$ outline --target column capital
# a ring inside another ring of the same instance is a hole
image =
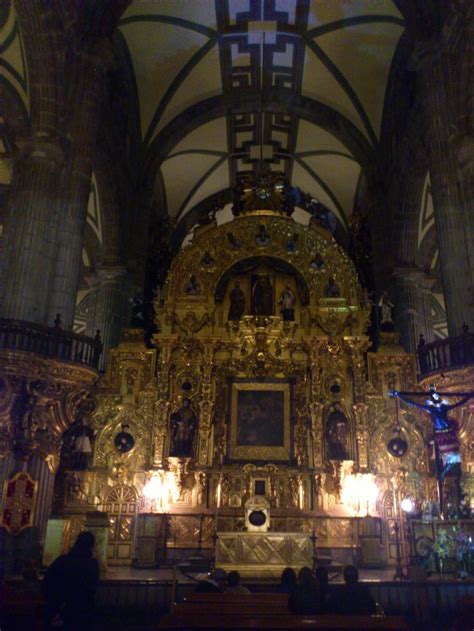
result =
[[[396,267],[392,270],[392,275],[396,283],[400,283],[414,285],[419,286],[423,286],[424,278],[428,277],[427,276],[424,271],[419,268],[415,266],[402,266]]]
[[[107,284],[112,283],[122,278],[127,274],[127,270],[125,266],[121,265],[105,265],[97,268],[96,272],[96,276],[98,280],[99,284]]]
[[[35,161],[39,161],[43,160],[58,165],[64,161],[65,155],[63,147],[58,136],[53,136],[44,132],[39,132],[33,135],[16,139],[16,143],[20,150],[16,157],[20,160],[27,158]]]

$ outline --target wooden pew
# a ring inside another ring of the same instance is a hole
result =
[[[317,615],[304,616],[292,614],[288,609],[288,594],[264,593],[242,594],[191,593],[183,603],[175,604],[171,614],[162,617],[159,627],[165,629],[185,629],[202,631],[220,629],[263,629],[267,631],[292,631],[306,629],[328,630],[357,629],[380,629],[405,631],[409,628],[403,617]]]
[[[307,630],[330,631],[351,630],[368,631],[376,630],[395,631],[408,631],[409,627],[404,618],[396,616],[383,617],[371,616],[336,616],[332,615],[310,616],[293,615],[289,613],[273,615],[267,614],[259,614],[215,613],[209,614],[197,610],[194,614],[182,614],[175,613],[163,616],[159,624],[159,629],[198,631],[213,631],[217,629],[261,629],[267,631],[300,631]]]

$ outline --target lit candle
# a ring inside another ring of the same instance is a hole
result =
[[[313,534],[315,533],[316,525],[317,499],[318,496],[317,491],[317,477],[315,473],[313,480]]]

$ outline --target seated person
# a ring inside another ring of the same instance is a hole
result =
[[[329,576],[327,568],[328,567],[322,566],[316,568],[315,573],[315,577],[319,588],[320,596],[320,603],[323,611],[326,611],[329,597]]]
[[[237,571],[230,571],[227,576],[227,587],[225,591],[228,593],[249,594],[250,592],[247,587],[240,585],[240,573]]]
[[[223,593],[225,585],[227,573],[219,567],[210,573],[208,577],[198,583],[196,587],[195,592],[200,593]]]
[[[283,570],[281,576],[280,583],[276,589],[277,593],[284,593],[291,594],[296,586],[297,584],[297,579],[295,571],[292,568],[288,567]]]
[[[333,593],[328,604],[328,608],[331,613],[346,615],[368,615],[376,613],[376,604],[367,586],[359,583],[359,573],[357,568],[351,565],[347,565],[344,570],[344,577],[345,585]]]
[[[289,598],[289,608],[292,613],[305,615],[322,613],[322,608],[320,602],[320,595],[318,585],[312,571],[309,567],[303,567],[298,574],[298,583]]]

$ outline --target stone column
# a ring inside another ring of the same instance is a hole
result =
[[[400,331],[402,344],[408,352],[416,352],[419,337],[422,333],[426,342],[434,341],[431,310],[431,289],[435,280],[417,268],[398,268],[394,270],[395,292],[395,320],[396,328]]]
[[[69,85],[75,87],[71,91],[69,132],[71,139],[68,153],[69,158],[62,174],[60,190],[56,201],[59,220],[58,241],[59,245],[54,283],[52,288],[49,315],[50,320],[59,311],[65,329],[72,328],[82,255],[83,241],[87,215],[87,209],[92,171],[92,162],[106,82],[106,62],[109,56],[106,39],[95,44],[99,49],[90,54],[84,50],[78,53],[72,66]],[[103,57],[100,48],[104,46]]]
[[[449,93],[450,88],[456,80],[456,72],[461,70],[451,66],[449,58],[442,45],[437,42],[436,46],[425,50],[418,57],[418,73],[431,153],[430,168],[434,211],[448,326],[450,336],[459,335],[463,322],[474,328],[474,303],[471,296],[474,286],[474,238],[469,228],[472,224],[472,197],[466,193],[463,171],[459,167],[459,158],[452,134],[457,122],[453,119],[453,112],[456,108]]]
[[[128,281],[126,268],[117,265],[99,268],[96,275],[91,280],[93,296],[86,324],[85,334],[91,337],[95,337],[97,330],[101,330],[101,337],[103,345],[100,368],[104,368],[108,350],[118,345],[120,341],[122,330],[130,324],[130,304],[131,286]]]
[[[57,251],[54,197],[58,186],[63,156],[63,152],[56,138],[41,134],[18,141],[22,151],[14,165],[12,185],[8,206],[4,240],[3,265],[2,300],[2,317],[33,322],[44,325],[52,325],[54,320],[49,318],[48,300],[54,277]]]

